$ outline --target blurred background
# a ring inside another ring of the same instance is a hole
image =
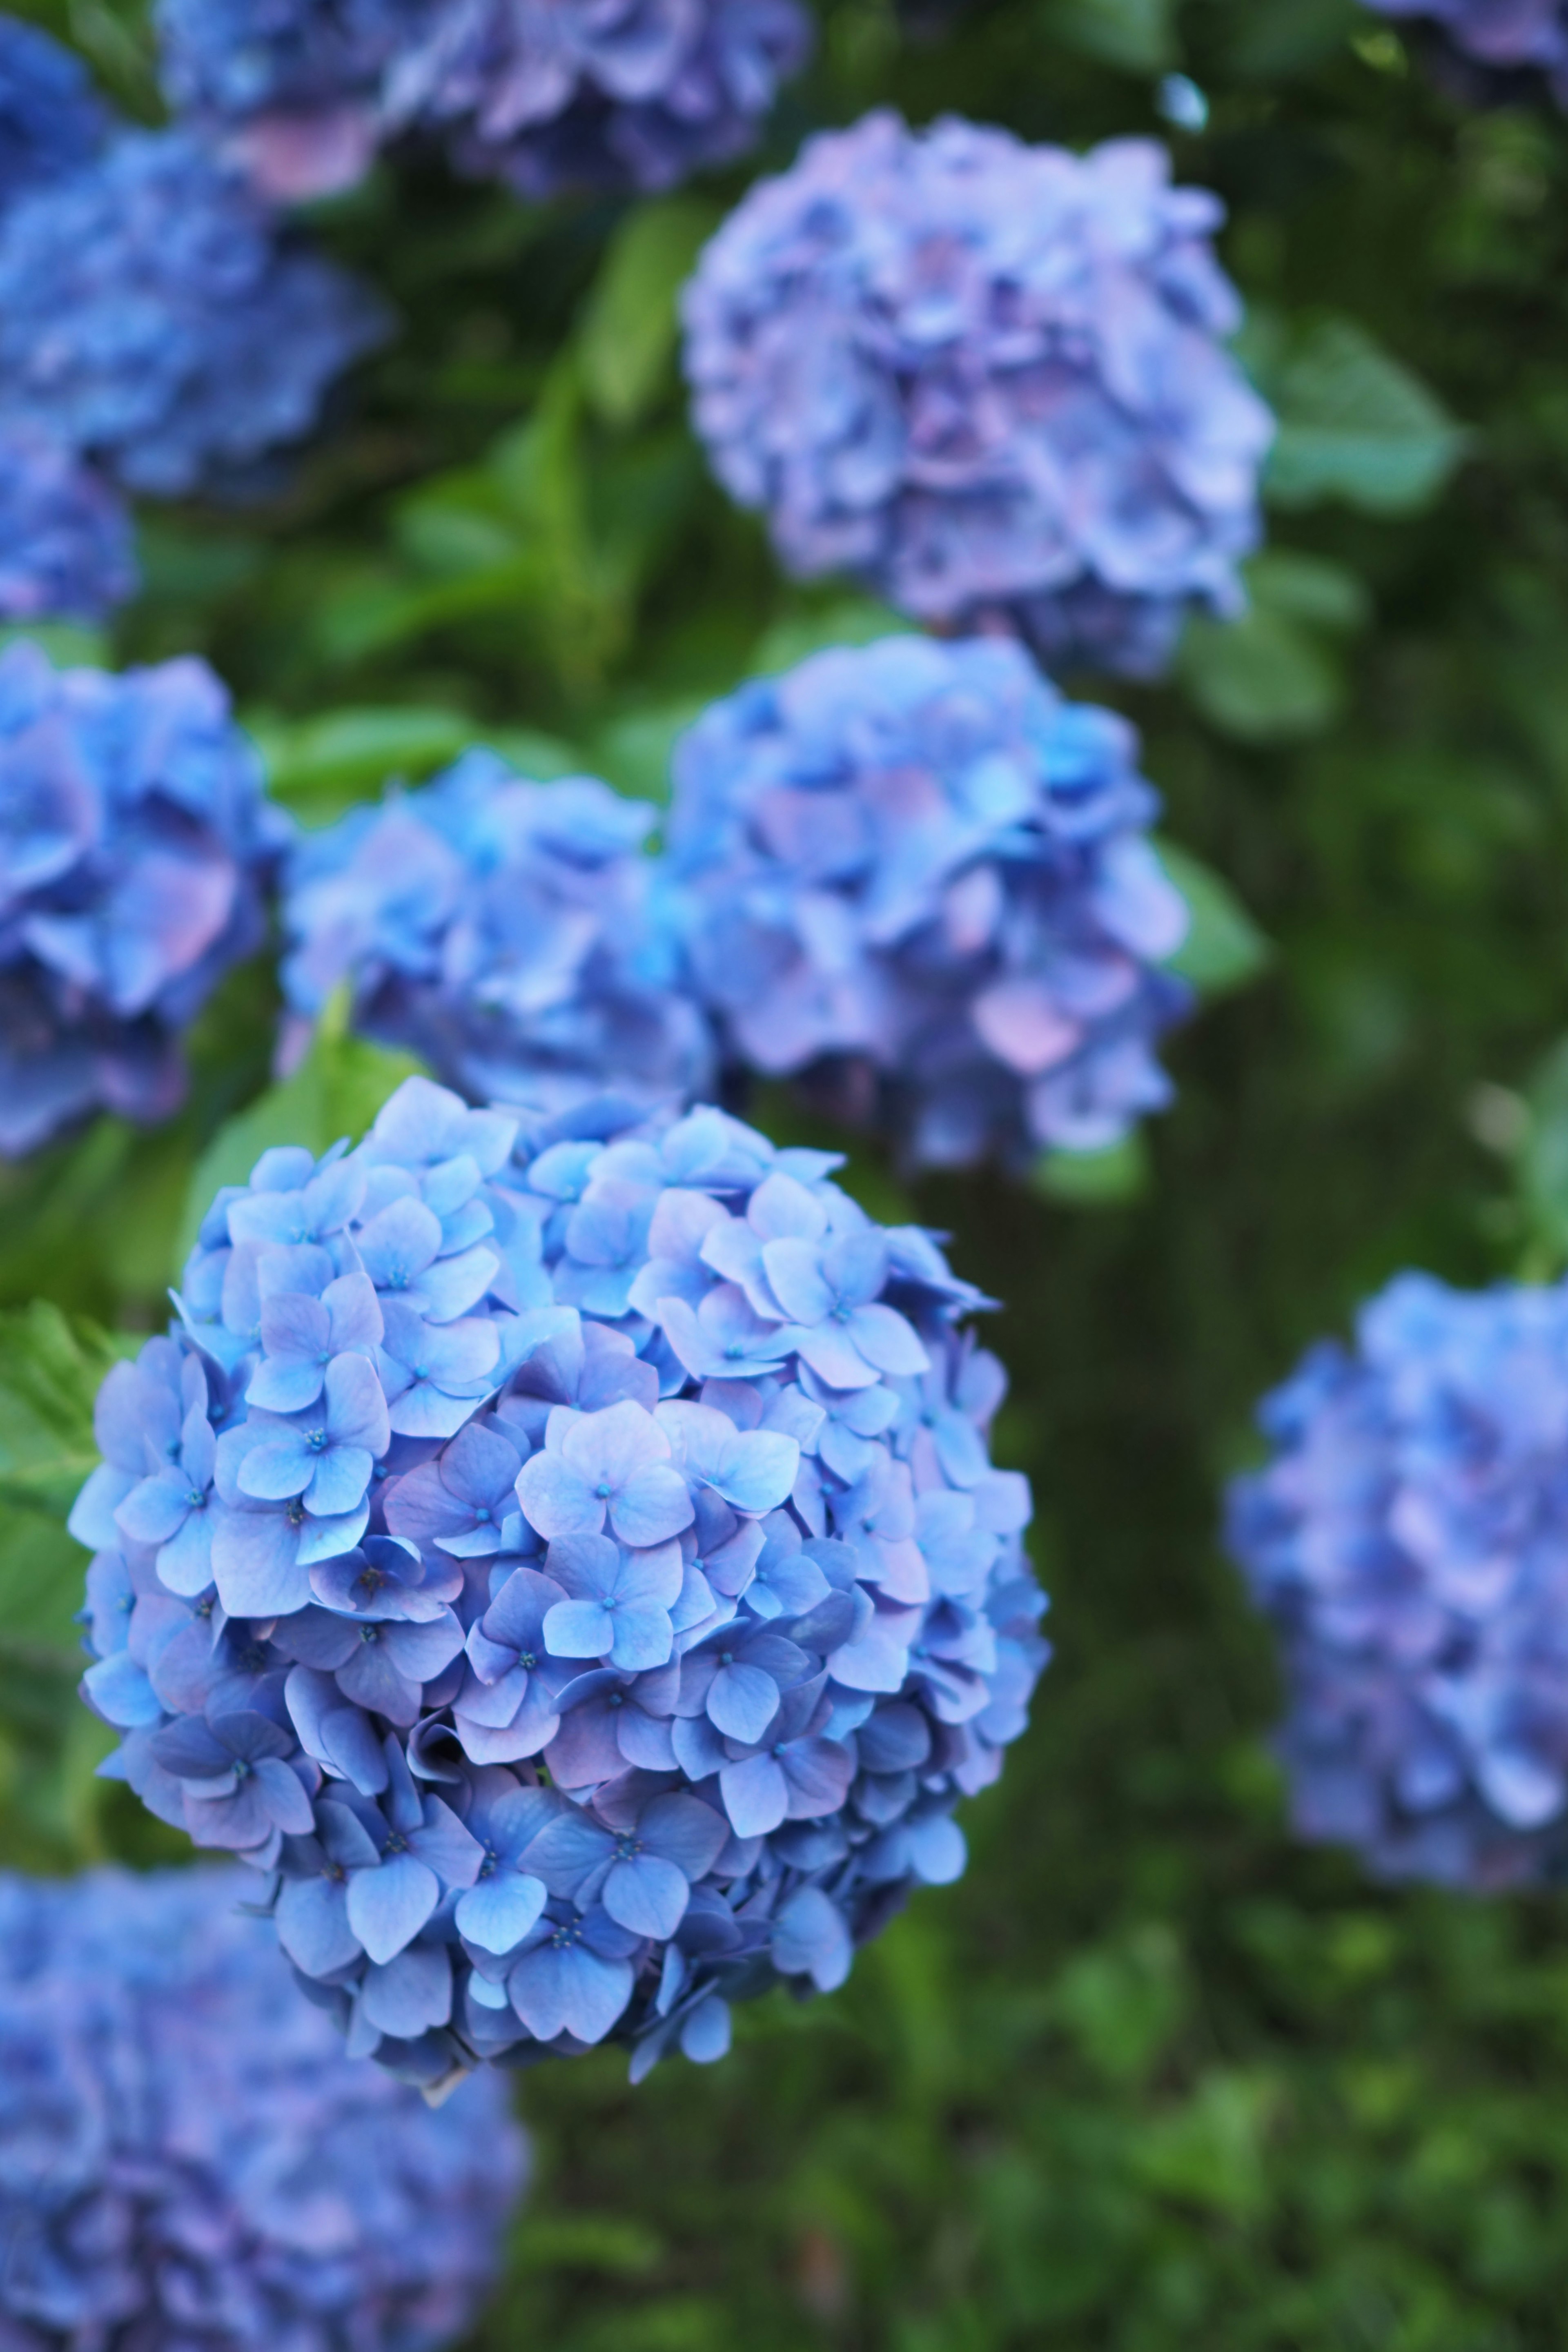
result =
[[[283,803],[310,824],[488,739],[539,776],[588,770],[656,798],[677,730],[747,673],[894,624],[847,589],[798,590],[711,480],[685,418],[673,306],[698,248],[756,172],[787,163],[806,132],[891,102],[919,123],[947,109],[1075,148],[1119,133],[1155,134],[1230,210],[1220,249],[1248,305],[1243,354],[1282,422],[1247,619],[1190,625],[1170,685],[1070,684],[1134,719],[1174,837],[1227,881],[1204,933],[1216,1002],[1167,1049],[1178,1102],[1141,1143],[1032,1190],[984,1177],[900,1181],[857,1139],[853,1180],[869,1206],[954,1231],[957,1268],[1006,1301],[989,1335],[1014,1380],[995,1451],[1031,1475],[1056,1654],[1002,1783],[968,1809],[969,1875],[919,1898],[831,1998],[752,2004],[721,2067],[663,2066],[636,2092],[614,2050],[521,2081],[538,2173],[479,2344],[583,2352],[1009,2351],[1024,2347],[1500,2352],[1561,2344],[1568,2264],[1568,1949],[1556,1901],[1379,1891],[1345,1858],[1292,1844],[1267,1736],[1279,1700],[1270,1648],[1216,1543],[1223,1479],[1254,1456],[1253,1401],[1389,1273],[1415,1263],[1462,1284],[1553,1267],[1552,1184],[1568,1146],[1568,1088],[1549,1060],[1568,1009],[1568,127],[1543,100],[1467,111],[1390,23],[1338,0],[827,0],[816,65],[785,90],[759,156],[668,197],[533,205],[427,170],[387,169],[308,212],[317,240],[382,289],[401,323],[275,494],[247,508],[159,507],[139,520],[145,588],[109,636],[44,631],[58,656],[122,662],[202,652],[230,684]],[[202,1020],[191,1109],[148,1138],[110,1120],[0,1177],[0,1862],[37,1869],[186,1853],[93,1769],[110,1738],[71,1698],[80,1565],[62,1518],[92,1457],[91,1392],[121,1335],[156,1328],[220,1129],[266,1087],[276,1006],[260,966],[235,977]],[[150,37],[139,5],[78,0],[18,10],[73,44],[126,110],[157,119]],[[798,1112],[762,1093],[751,1111],[779,1140],[805,1136]],[[352,1055],[324,1115],[329,1133],[357,1125]]]

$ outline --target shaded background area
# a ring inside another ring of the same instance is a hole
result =
[[[1287,422],[1252,616],[1229,634],[1194,625],[1173,688],[1110,693],[1140,723],[1173,839],[1224,874],[1271,944],[1268,966],[1173,1043],[1178,1107],[1077,1206],[982,1179],[922,1182],[914,1212],[955,1234],[955,1264],[1007,1302],[991,1337],[1015,1378],[997,1452],[1032,1474],[1057,1654],[1002,1785],[968,1809],[969,1877],[921,1897],[831,2000],[758,2003],[718,2069],[668,2064],[634,2094],[614,2052],[521,2079],[540,2174],[483,2346],[635,2352],[840,2346],[878,2352],[1009,2352],[1026,2347],[1496,2352],[1559,2345],[1568,2272],[1568,1936],[1555,1899],[1480,1903],[1370,1888],[1345,1859],[1294,1848],[1264,1742],[1275,1699],[1270,1654],[1215,1542],[1222,1479],[1247,1454],[1253,1398],[1392,1270],[1415,1262],[1464,1283],[1548,1263],[1512,1204],[1516,1172],[1548,1171],[1558,1129],[1522,1094],[1568,1022],[1568,130],[1545,107],[1467,116],[1436,90],[1415,52],[1351,0],[975,0],[939,11],[846,0],[825,10],[820,62],[774,118],[768,161],[786,161],[804,131],[887,100],[921,120],[945,106],[1068,143],[1153,131],[1232,207],[1223,253],[1249,301],[1248,355]],[[314,216],[319,236],[386,289],[406,325],[278,495],[247,511],[158,510],[142,526],[148,588],[109,648],[117,660],[205,651],[267,747],[278,792],[309,821],[485,735],[543,773],[587,762],[629,790],[658,791],[674,728],[750,667],[887,622],[844,588],[804,593],[781,583],[756,525],[726,507],[687,431],[673,359],[672,290],[743,176],[650,204],[527,207],[432,173],[388,169]],[[81,1471],[101,1330],[153,1328],[201,1154],[266,1083],[273,1004],[259,970],[235,982],[205,1023],[191,1108],[170,1131],[139,1139],[110,1122],[0,1183],[0,1855],[47,1866],[106,1849],[150,1859],[160,1832],[90,1778],[99,1734],[68,1699],[78,1559],[58,1527]],[[132,107],[149,103],[140,14],[80,0],[31,12],[82,47]],[[1158,93],[1180,69],[1209,106],[1203,131],[1171,131]],[[879,1206],[899,1180],[857,1143],[858,1180]]]

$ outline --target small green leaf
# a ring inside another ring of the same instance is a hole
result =
[[[855,598],[795,614],[772,625],[758,641],[750,658],[749,674],[763,677],[787,669],[817,652],[837,646],[862,646],[893,635],[910,634],[910,623],[891,609],[872,600]]]
[[[1335,656],[1290,615],[1256,604],[1239,620],[1226,624],[1194,616],[1184,630],[1177,661],[1177,677],[1198,709],[1219,731],[1247,743],[1267,743],[1300,740],[1322,730],[1338,716],[1345,695],[1342,672]]]
[[[1350,569],[1327,558],[1289,548],[1270,548],[1254,558],[1245,570],[1249,593],[1255,603],[1316,628],[1350,634],[1366,627],[1372,617],[1372,602],[1364,584]]]
[[[1238,347],[1279,415],[1279,432],[1264,473],[1265,495],[1280,507],[1304,508],[1333,497],[1376,515],[1416,512],[1436,499],[1464,454],[1468,439],[1425,383],[1384,351],[1363,327],[1348,318],[1325,316],[1288,330],[1268,320],[1254,322]]]
[[[1356,0],[1244,0],[1224,57],[1227,70],[1240,79],[1276,80],[1317,67],[1342,47],[1364,18]]]
[[[1148,1188],[1152,1173],[1146,1144],[1142,1130],[1134,1129],[1119,1142],[1093,1152],[1047,1151],[1037,1161],[1031,1179],[1035,1188],[1051,1202],[1063,1205],[1096,1208],[1122,1206],[1138,1199]]]
[[[696,697],[627,713],[606,725],[593,742],[592,770],[621,792],[636,797],[662,803],[668,798],[670,758],[675,743],[708,705],[705,698]]]
[[[104,1374],[125,1349],[89,1325],[69,1320],[53,1304],[37,1300],[26,1308],[0,1315],[0,1639],[48,1652],[69,1664],[78,1647],[73,1615],[80,1604],[86,1561],[82,1549],[66,1532],[65,1522],[80,1486],[99,1460],[92,1423],[93,1402]]]
[[[1517,1151],[1517,1181],[1531,1238],[1548,1256],[1553,1273],[1568,1254],[1568,1042],[1567,1038],[1552,1049],[1536,1069],[1525,1094],[1526,1118]]]
[[[1190,929],[1180,948],[1166,961],[1166,967],[1208,996],[1245,986],[1265,968],[1272,956],[1269,943],[1226,882],[1205,863],[1163,838],[1154,846],[1168,877],[1189,907]]]
[[[632,212],[610,244],[578,327],[578,343],[584,391],[595,412],[611,425],[626,426],[647,414],[669,381],[678,331],[678,296],[700,250],[721,217],[717,205],[684,195],[642,205]]]
[[[1174,0],[1050,0],[1043,17],[1046,34],[1076,51],[1131,72],[1152,73],[1163,71],[1177,60]]]

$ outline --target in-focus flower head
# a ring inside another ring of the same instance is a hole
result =
[[[114,1766],[158,1815],[273,1874],[278,1936],[302,1977],[342,2017],[350,2049],[424,2082],[489,2058],[515,2065],[617,2038],[640,2074],[671,2045],[709,2060],[728,2044],[728,2002],[778,1980],[830,1988],[913,1885],[955,1878],[964,1859],[953,1806],[996,1777],[1047,1652],[1036,1627],[1044,1603],[1021,1549],[1027,1483],[992,1465],[984,1435],[1005,1381],[960,1326],[979,1300],[923,1232],[879,1229],[831,1180],[832,1154],[784,1150],[710,1108],[632,1127],[610,1106],[532,1128],[412,1079],[353,1151],[273,1150],[214,1203],[184,1276],[178,1322],[105,1381],[96,1418],[103,1461],[78,1499],[72,1529],[89,1547],[88,1698],[123,1734]]]
[[[0,16],[0,212],[20,195],[54,182],[90,160],[104,139],[110,121],[79,59],[43,32],[9,16]]]
[[[86,668],[56,671],[37,647],[22,641],[0,655],[0,1154],[29,1152],[65,1124],[100,1106],[145,1122],[169,1115],[184,1090],[179,1037],[226,971],[262,943],[263,887],[287,835],[287,821],[265,801],[258,755],[232,721],[226,690],[204,663],[188,657],[117,676]]]
[[[1562,1876],[1568,1849],[1568,1286],[1500,1286],[1484,1293],[1458,1293],[1427,1275],[1404,1274],[1361,1310],[1354,1349],[1322,1342],[1262,1408],[1260,1422],[1275,1450],[1269,1466],[1235,1484],[1227,1539],[1282,1639],[1290,1704],[1280,1742],[1302,1833],[1354,1845],[1377,1873],[1484,1888]]]
[[[0,410],[43,425],[133,491],[172,497],[242,483],[265,457],[312,428],[332,381],[384,333],[381,305],[343,272],[293,245],[243,179],[185,132],[122,131],[91,163],[13,205],[0,221]]]
[[[1159,803],[1138,772],[1136,737],[1115,714],[1064,701],[1014,642],[903,637],[816,655],[783,677],[755,680],[710,709],[676,748],[670,828],[672,861],[695,985],[713,1010],[729,1058],[764,1074],[805,1074],[844,1116],[874,1117],[916,1161],[963,1165],[988,1154],[1026,1165],[1045,1148],[1104,1149],[1171,1095],[1152,1047],[1190,1001],[1186,986],[1158,967],[1183,939],[1187,912],[1145,836]]]
[[[684,297],[687,364],[697,425],[721,482],[741,503],[764,512],[784,562],[799,576],[853,572],[902,611],[929,623],[1019,630],[1050,666],[1079,660],[1144,675],[1163,665],[1189,605],[1232,614],[1242,601],[1237,567],[1259,538],[1257,484],[1273,422],[1223,346],[1241,311],[1209,242],[1222,208],[1205,190],[1171,187],[1166,151],[1145,139],[1111,142],[1081,157],[951,117],[917,134],[889,111],[876,111],[850,130],[812,139],[791,171],[755,186],[707,247]]]
[[[505,179],[531,197],[579,184],[666,188],[698,169],[731,161],[753,144],[781,80],[799,68],[809,51],[809,17],[798,0],[267,0],[259,14],[250,0],[161,0],[164,84],[174,103],[225,142],[263,186],[283,196],[317,192],[356,178],[380,142],[404,134],[444,141],[460,170]]]
[[[289,866],[284,919],[291,945],[283,977],[298,1034],[342,982],[352,986],[353,1026],[381,1043],[412,1049],[468,1096],[553,1110],[608,1088],[642,1107],[705,1091],[711,1075],[711,1038],[702,1013],[679,988],[678,948],[657,866],[642,851],[657,813],[588,777],[540,785],[519,778],[495,753],[476,749],[425,789],[396,793],[300,844]]]
[[[1560,106],[1568,106],[1568,6],[1563,0],[1367,0],[1367,5],[1387,17],[1412,21],[1434,36],[1443,79],[1452,85],[1457,94],[1473,102],[1505,101],[1544,81]]]
[[[237,1908],[255,1888],[244,1873],[206,1869],[140,1876],[107,1868],[59,1885],[0,1877],[0,2336],[10,2352],[63,2352],[88,2345],[217,2352],[430,2352],[463,2334],[498,2272],[500,2235],[526,2170],[525,2146],[493,2079],[466,2085],[438,2112],[383,2074],[349,2062],[329,2021],[298,1994],[268,1926]]]
[[[0,621],[8,624],[49,619],[96,621],[136,592],[137,578],[131,520],[118,494],[47,430],[34,422],[0,422]]]

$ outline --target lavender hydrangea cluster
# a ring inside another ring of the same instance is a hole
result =
[[[1101,1150],[1171,1095],[1152,1047],[1191,1002],[1187,986],[1159,967],[1184,938],[1188,913],[1146,837],[1159,802],[1137,772],[1137,738],[1116,715],[1064,701],[1013,641],[900,638],[816,655],[784,677],[755,680],[706,713],[676,748],[669,840],[696,986],[713,1009],[730,1060],[767,1074],[803,1074],[842,1116],[874,1118],[918,1163],[967,1164],[989,1154],[1026,1166],[1046,1148]]]
[[[258,756],[232,721],[226,691],[205,665],[191,657],[116,676],[85,668],[57,671],[36,646],[23,640],[0,655],[0,1154],[25,1154],[74,1119],[100,1106],[145,1122],[167,1116],[184,1093],[181,1034],[227,969],[263,941],[263,888],[288,832],[285,819],[264,800]]]
[[[945,625],[1019,630],[1050,666],[1079,661],[1143,675],[1163,666],[1189,605],[1231,615],[1243,601],[1237,567],[1260,536],[1256,484],[1273,422],[1223,346],[1241,311],[1209,244],[1222,208],[1208,192],[1171,187],[1166,151],[1145,140],[1113,141],[1081,157],[950,117],[920,134],[885,110],[808,143],[791,171],[755,186],[707,247],[685,294],[686,362],[697,425],[721,483],[742,504],[764,512],[782,560],[798,576],[850,571],[910,616]]]
[[[125,506],[116,492],[52,434],[36,423],[0,420],[0,622],[13,624],[51,619],[95,622],[134,593],[137,581],[132,527]]]
[[[0,16],[0,212],[10,205],[19,194],[51,183],[91,160],[106,134],[109,116],[93,91],[86,70],[73,55],[44,33],[8,16]]]
[[[126,131],[75,172],[16,200],[0,218],[0,416],[41,425],[131,490],[168,497],[243,483],[269,453],[312,426],[331,381],[380,338],[385,326],[380,305],[346,274],[290,243],[243,179],[187,134]]]
[[[525,2172],[525,2145],[506,2112],[500,2077],[468,2086],[440,2113],[380,2073],[350,2063],[326,2018],[298,1996],[267,1926],[237,1911],[249,1885],[243,1871],[200,1869],[145,1877],[107,1868],[60,1885],[0,1877],[0,2343],[20,2352],[430,2352],[461,2334],[494,2278],[501,2230]]]
[[[657,812],[588,777],[541,784],[519,778],[495,752],[474,749],[429,785],[360,809],[298,846],[289,866],[283,921],[291,944],[282,977],[293,1017],[285,1053],[294,1050],[336,987],[350,984],[354,1027],[378,1042],[416,1051],[447,1082],[478,1101],[495,1098],[553,1111],[607,1088],[640,1106],[705,1092],[711,1074],[712,1041],[701,1012],[679,986],[679,950],[658,866],[641,852]]]
[[[1260,1412],[1274,1456],[1266,1468],[1236,1483],[1230,1500],[1228,1542],[1283,1641],[1289,1704],[1281,1743],[1301,1833],[1354,1845],[1378,1874],[1484,1888],[1562,1877],[1568,1848],[1568,1285],[1461,1293],[1424,1274],[1405,1274],[1361,1310],[1354,1349],[1320,1343]]]
[[[809,49],[809,17],[798,0],[163,0],[158,16],[170,98],[241,156],[261,184],[280,194],[317,192],[356,178],[379,142],[405,133],[445,142],[460,170],[503,178],[530,197],[584,184],[663,189],[700,168],[730,161],[752,145],[781,80],[801,66]]]
[[[1560,106],[1568,106],[1568,6],[1563,0],[1369,0],[1367,4],[1387,17],[1415,20],[1432,30],[1452,65],[1451,75],[1463,94],[1476,99],[1509,95],[1521,81],[1543,79]]]
[[[960,1326],[979,1300],[921,1229],[879,1229],[832,1180],[833,1155],[782,1149],[711,1108],[624,1129],[611,1113],[531,1129],[417,1079],[405,1082],[354,1150],[271,1150],[207,1214],[170,1330],[107,1378],[97,1408],[103,1460],[79,1498],[72,1528],[91,1548],[88,1698],[123,1734],[115,1767],[156,1814],[270,1874],[279,1937],[300,1972],[342,2019],[351,2049],[425,2082],[489,2058],[518,2065],[613,2039],[632,2044],[637,2075],[672,2046],[708,2061],[727,2046],[729,2001],[779,1981],[829,1989],[913,1885],[955,1878],[965,1855],[953,1806],[994,1779],[1044,1659],[1040,1594],[1021,1550],[1027,1484],[991,1465],[985,1433],[1005,1379]]]

